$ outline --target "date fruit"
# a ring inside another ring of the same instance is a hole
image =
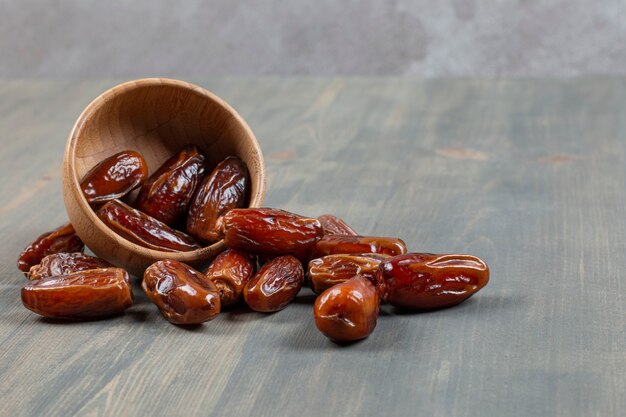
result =
[[[275,258],[266,263],[252,278],[246,285],[244,289],[244,298],[247,305],[252,309],[259,312],[275,312],[284,309],[296,296],[300,290],[304,282],[304,273],[301,262],[291,255],[283,255]]]
[[[44,257],[51,254],[66,252],[78,252],[83,250],[84,244],[75,232],[73,226],[68,223],[50,232],[45,233],[39,236],[20,253],[17,264],[19,271],[28,272],[32,266],[39,264]]]
[[[379,295],[377,289],[366,277],[356,276],[347,281],[336,285],[328,289],[318,296],[314,304],[314,316],[316,326],[325,336],[334,341],[341,342],[348,342],[362,339],[370,335],[375,328],[379,312]]]
[[[370,253],[372,254],[340,254],[330,255],[311,260],[308,266],[308,276],[312,290],[318,294],[335,285],[346,281],[357,275],[363,276],[375,284],[376,280],[376,272],[381,262],[391,257],[387,255]]]
[[[188,145],[164,163],[142,186],[135,204],[135,208],[157,219],[170,226],[174,224],[184,215],[197,187],[201,182],[204,171],[204,157],[196,146]]]
[[[145,270],[142,283],[142,288],[150,300],[156,305],[167,320],[175,324],[199,324],[213,319],[219,314],[221,306],[219,295],[216,287],[206,276],[187,265],[174,260],[162,260],[153,264]]]
[[[219,254],[208,267],[204,272],[207,278],[213,282],[219,293],[222,306],[231,306],[239,302],[242,298],[244,287],[253,275],[254,271],[254,267],[250,256],[237,250],[229,249]]]
[[[314,258],[334,254],[348,254],[375,253],[393,256],[403,254],[407,252],[406,244],[400,238],[381,237],[350,235],[326,235],[316,243],[314,253]]]
[[[119,200],[112,200],[100,208],[97,212],[98,217],[110,228],[119,235],[130,241],[147,248],[164,251],[179,252],[189,251],[201,248],[191,237],[182,232],[173,229],[156,219],[128,206]]]
[[[103,259],[85,254],[81,252],[73,252],[71,253],[60,253],[49,255],[43,258],[39,264],[31,267],[27,275],[29,280],[37,280],[48,277],[71,274],[77,272],[94,269],[109,268],[114,266]]]
[[[187,224],[187,232],[200,241],[213,242],[219,240],[221,236],[216,224],[219,217],[223,215],[231,209],[243,207],[246,201],[246,196],[249,185],[248,171],[243,161],[236,157],[228,157],[217,165],[211,174],[201,184],[190,206]]]
[[[132,305],[133,299],[129,275],[125,270],[118,268],[108,268],[104,269],[95,269],[41,279],[30,283],[21,289],[21,296],[24,306],[30,310],[45,317],[58,319],[81,320],[97,319],[119,313]]]
[[[318,217],[317,218],[320,222],[324,230],[324,235],[358,235],[358,233],[353,229],[345,222],[341,219],[333,215],[325,214]]]
[[[486,263],[479,258],[469,255],[458,255],[454,254],[440,255],[425,253],[411,253],[395,257],[382,263],[377,273],[377,285],[381,292],[382,299],[392,305],[407,309],[428,310],[448,307],[460,303],[474,294],[486,285],[489,280],[489,269]]]
[[[123,196],[143,183],[148,176],[148,167],[146,162],[142,156],[137,152],[128,150],[120,152],[102,161],[89,171],[84,177],[81,182],[81,189],[89,204],[100,204]]]
[[[221,223],[224,233],[225,245],[229,248],[237,249],[242,251],[256,254],[273,256],[277,255],[290,254],[302,259],[306,258],[323,234],[323,230],[320,223],[317,219],[303,217],[283,210],[268,208],[250,208],[246,209],[233,209],[221,218]]]

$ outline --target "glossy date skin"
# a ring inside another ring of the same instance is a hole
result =
[[[150,300],[156,305],[167,320],[175,324],[199,324],[213,319],[219,314],[221,307],[220,299],[218,291],[214,284],[203,274],[187,265],[174,260],[162,260],[153,264],[145,270],[142,284],[142,288]]]
[[[189,213],[187,221],[187,232],[198,240],[206,242],[215,242],[222,238],[217,225],[218,218],[232,209],[241,207],[245,205],[249,184],[248,170],[243,161],[236,157],[228,157],[217,165],[213,171],[201,184],[189,208]]]
[[[301,262],[291,255],[283,255],[275,258],[267,262],[252,278],[246,285],[244,289],[244,298],[247,305],[252,309],[259,312],[275,312],[284,309],[296,296],[302,287],[304,280],[304,273]]]
[[[325,214],[317,217],[321,224],[325,235],[358,235],[358,233],[343,220],[333,215]]]
[[[37,280],[53,276],[66,275],[86,270],[94,269],[109,268],[114,266],[103,259],[85,254],[81,252],[73,252],[71,253],[60,253],[49,255],[43,258],[39,264],[31,267],[27,275],[29,280]]]
[[[314,304],[314,317],[317,328],[328,338],[337,342],[348,342],[362,339],[370,335],[376,326],[379,310],[379,295],[377,289],[366,277],[356,276],[347,281],[331,287],[318,296]]]
[[[143,183],[148,176],[148,167],[146,162],[142,156],[137,152],[128,150],[116,154],[102,161],[89,171],[84,177],[81,182],[81,188],[83,193],[89,204],[94,205],[101,204],[106,202],[123,196]]]
[[[373,254],[340,254],[330,255],[311,260],[308,266],[308,276],[311,288],[314,292],[318,294],[333,286],[344,282],[350,279],[356,275],[360,275],[374,283],[376,282],[376,273],[380,264],[391,257],[386,254]]]
[[[73,227],[69,222],[52,231],[43,234],[38,237],[23,250],[19,255],[17,265],[19,270],[27,273],[31,267],[40,263],[42,259],[48,255],[65,252],[79,252],[83,250],[84,244],[75,232]]]
[[[323,230],[318,220],[297,215],[283,210],[268,208],[250,208],[248,209],[233,209],[221,218],[221,223],[224,234],[224,240],[227,247],[255,254],[274,256],[286,254],[290,254],[304,260],[312,250],[317,242],[323,235]]]
[[[100,208],[96,213],[101,220],[110,228],[119,235],[132,242],[151,249],[174,252],[182,252],[201,248],[191,237],[182,232],[173,229],[158,220],[130,207],[118,200],[112,200]]]
[[[479,258],[469,255],[461,255],[451,254],[441,255],[425,253],[411,253],[395,257],[382,263],[377,273],[377,285],[381,292],[382,299],[392,305],[405,309],[428,310],[448,307],[458,304],[473,295],[487,284],[489,280],[489,269],[486,263]]]
[[[233,306],[240,301],[243,295],[244,286],[248,283],[254,272],[254,268],[252,259],[249,255],[236,250],[230,249],[219,254],[207,268],[204,273],[209,280],[211,280],[216,287],[220,295],[220,300],[223,307]]]
[[[189,145],[165,162],[142,186],[135,204],[135,208],[157,219],[170,226],[176,223],[184,214],[204,174],[204,157],[196,146]]]
[[[50,277],[31,282],[22,289],[21,294],[22,301],[25,307],[38,314],[49,318],[73,320],[84,320],[97,319],[117,314],[123,311],[132,305],[133,299],[129,275],[125,270],[117,268],[108,268],[76,272],[72,274]]]
[[[381,237],[350,235],[326,235],[315,244],[314,258],[334,254],[346,254],[375,253],[393,256],[403,254],[407,252],[406,244],[400,238]]]

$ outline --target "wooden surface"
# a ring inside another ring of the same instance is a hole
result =
[[[65,139],[77,115],[93,97],[120,81],[0,81],[0,177],[1,286],[0,299],[0,416],[126,416],[149,415],[178,416],[210,415],[215,416],[622,416],[626,407],[626,339],[625,222],[626,80],[508,81],[365,79],[189,80],[213,91],[231,103],[251,125],[266,155],[268,182],[265,204],[311,215],[334,212],[363,233],[401,236],[414,251],[465,252],[480,256],[491,265],[491,281],[484,290],[459,307],[423,314],[401,314],[386,306],[374,333],[363,342],[341,348],[325,339],[314,327],[311,294],[305,291],[286,310],[269,316],[236,309],[198,328],[184,329],[168,324],[135,286],[137,302],[124,316],[96,322],[66,324],[42,319],[22,308],[18,292],[26,280],[15,268],[16,255],[30,239],[66,220],[61,197],[60,169]]]

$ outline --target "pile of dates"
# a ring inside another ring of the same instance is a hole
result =
[[[141,287],[167,320],[178,325],[197,324],[214,319],[223,308],[230,308],[243,302],[254,311],[269,313],[284,310],[306,284],[318,295],[314,304],[315,325],[325,336],[339,343],[367,338],[375,328],[381,303],[411,310],[432,310],[453,306],[472,296],[489,282],[489,269],[484,261],[471,255],[408,253],[404,242],[397,238],[360,235],[341,219],[331,215],[310,218],[273,208],[245,208],[250,181],[246,166],[239,158],[229,156],[208,173],[204,155],[194,146],[188,146],[169,159],[149,178],[146,161],[137,152],[127,151],[111,156],[92,169],[80,183],[84,196],[105,224],[125,239],[148,248],[173,252],[190,251],[223,239],[227,249],[200,271],[173,259],[158,260],[144,271]],[[25,272],[31,282],[22,289],[22,303],[30,310],[45,317],[74,320],[96,319],[117,314],[133,304],[133,295],[128,272],[102,259],[82,253],[84,245],[69,223],[39,237],[24,249],[18,260],[18,268]],[[131,205],[119,200],[139,186],[139,192]]]

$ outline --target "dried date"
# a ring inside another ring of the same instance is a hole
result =
[[[200,241],[213,242],[219,240],[221,236],[216,224],[219,217],[232,209],[245,206],[247,192],[249,185],[248,171],[243,161],[236,157],[228,157],[216,166],[212,173],[201,184],[190,206],[187,224],[187,232]]]
[[[73,252],[71,253],[62,253],[52,254],[43,258],[39,264],[31,267],[27,275],[29,280],[37,280],[53,276],[66,275],[81,271],[93,269],[109,268],[114,266],[103,259],[85,254],[81,252]]]
[[[312,290],[318,294],[335,285],[346,281],[357,275],[363,276],[374,283],[376,282],[376,272],[381,262],[390,258],[387,254],[340,254],[330,255],[311,260],[308,266],[308,276]]]
[[[83,250],[84,244],[75,232],[73,226],[68,223],[50,232],[45,233],[39,236],[20,253],[17,264],[19,271],[28,272],[32,266],[39,264],[44,257],[51,254],[66,252],[78,252]]]
[[[325,214],[317,217],[321,224],[325,235],[358,235],[358,233],[343,220],[333,215]]]
[[[125,270],[117,268],[108,268],[76,272],[68,275],[55,276],[34,281],[25,286],[21,292],[22,301],[25,307],[34,312],[45,317],[58,319],[81,320],[97,319],[119,313],[132,305],[133,299],[129,275]]]
[[[315,219],[303,217],[286,211],[268,208],[251,208],[247,209],[234,209],[228,212],[221,220],[226,247],[256,254],[272,256],[290,254],[302,259],[306,258],[323,234],[323,230],[319,221]]]
[[[284,309],[296,296],[300,290],[304,282],[304,272],[300,261],[291,255],[283,255],[275,258],[266,263],[252,278],[246,285],[244,289],[244,298],[246,303],[251,309],[261,312],[275,312]]]
[[[142,186],[135,204],[135,208],[157,219],[170,226],[176,223],[184,214],[204,174],[204,157],[196,146],[189,145],[165,162]]]
[[[167,320],[175,324],[199,324],[213,319],[219,314],[221,307],[220,299],[218,291],[214,284],[203,274],[187,265],[174,260],[162,260],[153,264],[145,270],[142,283],[142,288],[150,300],[156,305]]]
[[[156,219],[130,207],[118,200],[112,200],[100,208],[97,212],[98,217],[110,228],[116,233],[126,239],[147,248],[164,251],[179,252],[195,250],[201,247],[189,236],[182,232],[173,229]]]
[[[316,243],[313,258],[334,254],[346,254],[375,253],[393,256],[403,254],[407,252],[406,244],[400,238],[381,237],[350,235],[326,235]]]
[[[318,296],[314,304],[314,316],[316,326],[325,336],[334,341],[341,342],[348,342],[363,339],[372,333],[376,325],[379,312],[379,295],[377,289],[368,279],[361,276],[355,276],[349,280],[331,287]]]
[[[84,177],[81,182],[81,189],[89,204],[100,204],[123,196],[143,183],[148,176],[148,167],[146,162],[142,156],[137,152],[128,150],[120,152],[104,160],[91,169]]]
[[[408,309],[427,310],[447,307],[460,303],[474,294],[486,285],[489,280],[489,269],[486,263],[479,258],[469,255],[440,255],[425,253],[410,253],[395,257],[382,263],[377,273],[377,285],[381,292],[381,296],[383,300],[395,306]]]
[[[204,272],[207,278],[213,282],[219,293],[222,306],[232,306],[241,300],[244,288],[254,272],[254,267],[250,256],[237,250],[230,249],[223,252],[217,256]]]

